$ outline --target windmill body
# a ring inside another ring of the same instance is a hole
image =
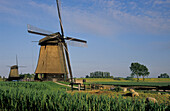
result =
[[[35,79],[38,80],[38,79],[50,81],[55,80],[63,80],[68,78],[68,73],[67,69],[66,62],[64,54],[64,51],[62,43],[58,40],[51,38],[53,37],[47,36],[39,41],[39,45],[41,45],[40,49],[38,62],[37,65],[35,72]],[[61,36],[58,32],[56,35],[56,36],[60,37]]]
[[[73,82],[72,75],[71,65],[70,61],[69,54],[66,41],[68,41],[77,42],[82,44],[82,46],[86,46],[87,41],[75,38],[64,36],[64,32],[61,18],[59,4],[59,0],[56,0],[57,6],[58,15],[60,24],[61,32],[62,33],[56,32],[58,33],[52,33],[48,31],[43,30],[36,27],[34,27],[30,25],[28,25],[28,32],[34,34],[45,36],[47,36],[40,40],[39,41],[39,45],[41,45],[38,62],[37,67],[35,73],[35,80],[45,80],[49,81],[53,80],[63,80],[68,78],[68,73],[67,68],[68,68],[70,76],[71,82]],[[66,62],[67,60],[67,64]]]
[[[10,71],[9,76],[7,80],[8,81],[19,80],[20,79],[18,71],[18,65],[14,65],[10,67]]]
[[[21,67],[26,67],[24,66],[18,66],[18,60],[16,55],[16,65],[10,66],[8,67],[10,67],[10,71],[9,76],[7,80],[8,81],[17,81],[21,79],[21,76],[20,78],[18,68]]]
[[[18,67],[18,65],[14,65],[10,67],[9,79],[11,80],[13,78],[14,79],[15,78],[19,78]]]

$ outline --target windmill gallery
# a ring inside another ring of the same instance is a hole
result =
[[[35,80],[48,81],[53,81],[68,80],[68,74],[70,74],[71,83],[73,80],[73,76],[70,61],[68,49],[66,40],[67,41],[77,42],[83,46],[87,44],[87,41],[74,38],[65,36],[64,33],[61,16],[60,11],[59,2],[60,1],[56,0],[57,6],[58,15],[60,24],[61,32],[52,33],[33,26],[31,25],[27,25],[29,34],[30,33],[40,35],[45,37],[39,40],[40,49],[38,62],[37,65],[35,72]],[[18,68],[17,64],[15,69],[19,69]],[[11,74],[12,72],[10,72],[10,76]],[[14,74],[13,74],[11,75],[16,75]],[[12,71],[14,72],[16,71]]]

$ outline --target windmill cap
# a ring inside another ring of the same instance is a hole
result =
[[[12,67],[11,65],[11,69],[18,69],[18,66],[17,65],[13,65]]]
[[[39,40],[39,45],[55,44],[53,45],[58,44],[58,39],[55,39],[61,37],[61,35],[58,31],[57,33],[54,33]]]

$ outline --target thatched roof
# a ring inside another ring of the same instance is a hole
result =
[[[13,65],[12,67],[11,65],[11,69],[18,69],[18,66],[17,65]]]
[[[57,33],[52,34],[49,36],[44,37],[44,38],[39,40],[39,45],[55,44],[53,45],[58,44],[59,40],[58,42],[58,39],[55,39],[61,37],[61,35],[58,31]]]

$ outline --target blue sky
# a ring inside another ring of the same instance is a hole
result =
[[[132,62],[138,62],[147,66],[150,72],[150,77],[156,77],[161,73],[170,73],[170,0],[139,0],[141,1],[133,0],[61,0],[61,11],[65,34],[65,35],[83,39],[88,41],[88,48],[75,47],[69,46],[69,50],[70,54],[74,77],[81,77],[98,70],[101,71],[108,71],[115,77],[125,77],[131,74],[129,67]],[[0,75],[8,77],[9,71],[9,67],[6,66],[15,64],[16,53],[18,55],[19,65],[28,66],[25,68],[20,68],[20,73],[33,73],[37,64],[39,52],[39,48],[38,43],[34,43],[30,41],[37,41],[43,37],[27,33],[27,24],[29,24],[54,32],[60,31],[59,23],[56,8],[56,0],[0,0],[0,52],[1,50],[0,59]]]

